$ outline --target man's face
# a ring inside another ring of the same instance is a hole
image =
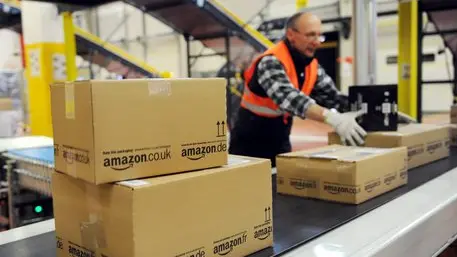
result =
[[[287,37],[292,45],[294,47],[301,53],[306,56],[310,57],[314,57],[315,52],[320,45],[323,40],[321,33],[321,23],[319,19],[315,16],[309,15],[302,15],[297,22],[295,27],[288,29],[287,33]]]

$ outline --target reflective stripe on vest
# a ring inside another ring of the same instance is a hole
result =
[[[298,80],[294,63],[290,55],[288,48],[284,42],[280,42],[256,58],[251,65],[245,72],[245,87],[241,102],[241,106],[261,116],[270,117],[277,117],[285,114],[269,97],[260,97],[255,94],[249,89],[249,85],[253,77],[257,65],[261,58],[267,55],[274,55],[282,64],[289,79],[296,89],[299,89]],[[310,95],[317,79],[318,62],[315,58],[305,69],[305,80],[301,91],[306,95]]]

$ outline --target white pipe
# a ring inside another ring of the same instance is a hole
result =
[[[376,53],[377,46],[376,41],[377,43],[377,7],[376,0],[370,0],[370,4],[371,10],[370,15],[370,19],[369,42],[369,54],[368,52],[369,60],[369,72],[368,70],[369,78],[369,83],[372,84],[376,84],[376,77],[377,69],[376,60],[377,60],[376,56],[377,52]]]
[[[369,57],[368,56],[368,28],[367,24],[368,20],[367,13],[368,8],[367,4],[369,0],[358,0],[354,1],[353,10],[354,16],[353,20],[354,34],[355,39],[354,42],[354,53],[355,57],[354,70],[355,74],[354,79],[355,84],[360,85],[365,85],[369,83],[367,62]]]

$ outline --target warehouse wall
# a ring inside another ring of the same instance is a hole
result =
[[[19,43],[19,37],[16,33],[6,29],[0,29],[0,40],[1,44],[0,59],[0,69],[21,69],[21,61],[19,53],[20,46]]]
[[[143,59],[160,70],[167,70],[172,72],[175,77],[187,77],[186,50],[186,44],[182,36],[174,34],[171,29],[152,17],[146,15],[143,27],[143,14],[138,10],[121,2],[117,2],[98,9],[98,31],[101,38],[114,42],[128,51],[136,57]],[[397,55],[398,40],[397,17],[379,19],[378,26],[378,35],[377,72],[379,84],[397,82],[397,65],[386,64],[386,56]],[[423,88],[424,96],[423,107],[425,111],[446,111],[451,101],[450,85],[428,85]],[[348,0],[337,1],[333,0],[323,0],[315,1],[309,0],[309,8],[324,7],[313,11],[323,19],[336,16],[339,11],[344,17],[352,14],[352,1]],[[266,0],[219,0],[223,5],[244,20],[250,20],[264,5]],[[446,55],[437,55],[434,62],[424,64],[424,79],[443,79],[449,77],[446,68]],[[268,19],[288,16],[295,12],[295,0],[276,0],[263,13]],[[192,70],[201,71],[217,71],[224,62],[224,58],[218,57],[199,59]],[[426,51],[435,53],[442,44],[440,37],[428,38],[424,41],[424,47]],[[340,46],[341,56],[353,56],[353,43],[352,37],[348,40],[342,40]],[[353,84],[352,69],[341,71],[343,91],[347,92],[347,86]],[[396,7],[396,1],[386,0],[379,2],[379,10],[390,10]],[[193,43],[192,48],[192,53],[198,53],[202,47],[200,43]],[[147,37],[143,40],[137,40],[143,36],[143,30]],[[97,28],[88,26],[93,32],[97,32]],[[339,4],[339,9],[335,7],[335,3]]]

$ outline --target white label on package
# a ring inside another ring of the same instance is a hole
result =
[[[228,165],[225,166],[230,166],[242,164],[250,162],[251,160],[241,158],[232,156],[229,156],[228,161]]]
[[[155,80],[150,82],[149,81],[148,87],[149,95],[152,96],[169,96],[172,94],[171,89],[171,84],[169,81]]]
[[[368,112],[368,104],[366,103],[362,103],[361,105],[361,109],[363,113],[363,114],[367,114]]]
[[[133,188],[142,186],[149,185],[149,183],[142,180],[128,180],[130,181],[125,181],[119,182],[116,184],[127,186]]]
[[[386,114],[387,113],[391,113],[391,104],[389,103],[383,103],[382,106],[382,113]]]
[[[303,155],[306,157],[312,158],[329,159],[338,159],[338,156],[336,155],[334,155],[334,153],[342,149],[340,148],[334,148],[326,150]]]

